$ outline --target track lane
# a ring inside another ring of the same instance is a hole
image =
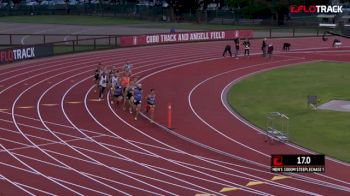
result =
[[[51,117],[50,116],[50,118],[51,118]]]

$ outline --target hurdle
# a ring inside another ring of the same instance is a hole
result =
[[[282,143],[288,142],[289,128],[289,117],[279,112],[272,112],[268,114],[266,118],[266,138],[265,142],[270,141],[270,143],[274,143],[272,142],[277,141],[284,142]]]

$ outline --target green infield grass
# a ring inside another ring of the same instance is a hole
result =
[[[341,112],[321,110],[313,110],[307,107],[307,95],[315,95],[319,97],[321,104],[335,99],[344,100],[350,100],[350,63],[318,62],[319,63],[306,64],[290,67],[277,69],[255,75],[241,81],[232,87],[228,94],[228,101],[232,108],[247,120],[259,127],[266,130],[266,117],[269,112],[280,112],[285,114],[290,118],[289,123],[289,136],[291,141],[299,145],[320,153],[348,162],[350,162],[350,112]]]

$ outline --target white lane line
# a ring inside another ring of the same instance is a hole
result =
[[[210,191],[205,188],[191,183],[166,174],[153,169],[149,167],[145,166],[138,162],[129,158],[125,157],[126,158],[134,163],[147,168],[151,170],[166,176],[191,185],[207,191]],[[94,85],[86,94],[84,100],[84,104],[90,116],[97,122],[92,115],[90,111],[87,107],[87,96],[89,93],[94,87]],[[108,131],[113,135],[127,143],[137,147],[137,148],[141,148],[136,145],[121,137],[113,132],[109,130]],[[120,156],[120,153],[116,152],[105,146],[104,146],[96,141],[92,138],[90,139],[103,148],[111,152]],[[64,106],[65,105],[61,104],[62,108],[62,110],[67,119],[70,123],[73,126],[80,132],[79,128],[72,122],[66,114],[65,111]],[[73,86],[66,92],[62,99],[62,103],[63,103],[65,97],[75,86],[87,80],[89,78],[86,78]],[[198,192],[200,190],[198,190],[191,188],[187,188],[187,189]],[[170,66],[168,65],[163,65],[161,66],[157,66],[159,67]],[[150,70],[153,69],[155,68],[151,68]],[[82,132],[82,134],[86,134],[84,133]]]
[[[14,101],[12,105],[12,119],[17,130],[21,133],[23,137],[40,151],[46,155],[47,156],[59,163],[67,167],[71,168],[72,171],[93,181],[100,184],[113,190],[121,193],[125,195],[131,195],[123,191],[117,189],[103,182],[99,181],[84,174],[83,174],[78,170],[72,167],[52,156],[44,151],[26,135],[23,131],[19,126],[15,117],[15,107],[17,103],[24,94],[30,90],[43,82],[50,80],[58,75],[60,75],[81,69],[81,67],[79,67],[74,69],[62,72],[58,73],[60,74],[53,75],[42,80],[32,85],[25,90],[20,93]],[[66,188],[66,185],[62,187]],[[74,192],[78,193],[75,191],[74,191]]]
[[[298,60],[301,58],[298,57],[293,59]],[[151,75],[158,74],[156,73],[152,73],[154,74],[149,74]],[[197,142],[192,142],[197,144],[199,143]],[[163,128],[167,129],[164,127],[163,127]],[[182,135],[181,138],[183,138]],[[188,138],[185,139],[188,140]],[[201,143],[200,146],[202,146]],[[216,149],[213,150],[216,151]],[[148,77],[150,76],[145,76]],[[204,146],[207,147],[209,146]],[[226,154],[225,152],[224,154]],[[250,160],[249,162],[251,162]],[[268,167],[267,165],[266,167]],[[161,71],[162,71],[162,70],[161,69]],[[146,117],[146,116],[145,115],[145,117]],[[158,125],[159,125],[159,124],[158,123]],[[231,157],[232,157],[232,156],[231,155]]]
[[[229,84],[222,90],[221,97],[221,101],[224,106],[225,106],[226,110],[230,112],[231,114],[242,122],[246,125],[261,133],[265,133],[263,131],[259,129],[247,122],[230,109],[225,102],[225,98],[224,98],[227,93],[228,88],[236,83],[240,80],[254,74],[261,72],[262,71],[258,71],[241,77],[235,80]],[[297,148],[301,150],[305,150],[297,146],[295,146],[291,144],[286,144],[296,148]],[[345,190],[348,188],[341,187],[340,186],[341,190]],[[347,182],[339,180],[337,180],[343,183],[347,183]],[[318,182],[328,183],[330,182],[319,181]],[[270,70],[270,67],[269,69],[261,70],[263,71]],[[265,154],[262,155],[269,157],[269,155]],[[307,178],[310,179],[316,180],[318,179],[311,178]],[[281,67],[289,66],[291,65],[285,65]],[[307,150],[306,152],[312,153],[312,152]],[[300,177],[300,175],[297,174],[295,175]],[[316,62],[314,61],[309,61],[312,62]],[[340,185],[335,185],[335,184],[333,185],[338,186]],[[306,63],[305,61],[304,63]],[[300,64],[299,62],[298,64]],[[294,65],[293,63],[292,65]],[[282,66],[278,66],[280,67]]]
[[[55,131],[56,134],[62,135],[74,138],[74,139],[65,140],[66,142],[83,141],[90,141],[88,138],[84,137],[80,137],[73,135]],[[149,144],[132,140],[128,140],[128,141],[145,146],[162,150],[169,152],[181,153],[174,150],[169,149]],[[37,146],[46,146],[56,144],[63,144],[60,142],[56,141],[37,136],[31,134],[27,134],[28,136],[47,141],[47,143],[40,144]],[[94,136],[90,136],[93,138],[108,137],[119,140],[120,139],[113,136],[112,136],[91,131],[84,131],[89,133],[98,134]],[[28,147],[8,148],[8,150],[12,152],[29,148],[36,148],[33,146],[26,146]],[[46,129],[32,126],[30,125],[19,123],[19,125],[32,128],[35,129],[48,132]],[[21,134],[16,131],[8,130],[10,129],[5,129],[0,127],[0,131],[1,130],[13,133],[19,134]],[[108,146],[115,147],[119,147],[112,144],[111,144],[100,142],[102,144]],[[11,121],[0,119],[0,121],[6,122],[12,124],[12,121]],[[125,149],[121,147],[120,147],[120,149]],[[4,152],[1,149],[0,152]],[[14,142],[16,141],[12,141],[10,142]],[[132,151],[134,150],[129,150]]]
[[[113,167],[115,169],[128,174],[137,176],[143,178],[149,179],[150,180],[155,181],[182,188],[186,189],[186,187],[180,185],[165,181],[160,180],[156,178],[154,178],[137,173]],[[87,175],[94,177],[99,178],[106,181],[120,185],[126,186],[132,188],[140,190],[137,187],[117,181],[103,177],[92,174],[91,173],[83,172]],[[36,161],[64,169],[68,169],[63,166],[48,162],[39,159],[35,159],[31,157],[25,155],[19,154],[16,153],[17,156],[20,156]],[[96,164],[97,163],[74,157],[65,154],[63,154],[49,150],[46,150],[46,151],[63,156],[82,161],[92,164]],[[32,171],[17,167],[0,161],[0,164],[16,169],[27,172],[32,173]],[[124,160],[121,158],[116,158],[119,159]],[[63,180],[59,179],[57,179],[61,181]]]
[[[265,173],[270,175],[274,175],[270,172],[268,172],[264,170],[261,170],[249,167],[231,163],[218,160],[200,156],[195,155],[196,157],[209,160],[212,161],[217,162],[236,167],[248,169],[253,171]],[[153,155],[146,153],[126,148],[121,147],[116,145],[113,145],[101,142],[101,144],[112,147],[143,155],[154,157]],[[27,134],[28,136],[33,137],[47,141],[50,141],[47,143],[37,145],[40,146],[45,146],[55,144],[61,144],[63,143],[52,140],[47,139],[29,134]],[[68,136],[74,137],[77,139],[66,140],[66,143],[67,142],[82,141],[80,140],[91,142],[91,141],[85,138],[82,138],[71,135],[65,134]],[[101,154],[108,157],[116,158],[116,157],[107,154],[101,153],[91,150],[77,146],[73,145],[74,147],[91,152]],[[184,153],[177,151],[167,149],[163,148],[155,147],[156,148],[171,152],[176,153],[180,155],[183,155]],[[22,143],[19,144],[27,146],[29,147],[17,148],[20,149],[33,148],[35,147]],[[19,134],[18,132],[2,128],[0,128],[1,130]],[[91,137],[96,138],[104,136],[102,133],[101,135],[93,136]],[[8,149],[13,152],[18,149]],[[47,131],[46,129],[38,128],[38,129],[42,130]],[[147,143],[147,146],[154,147],[153,145],[148,145]],[[126,160],[122,158],[121,158],[117,158],[117,159]],[[22,124],[22,126],[27,126],[24,124]],[[55,132],[58,134],[61,132]],[[179,162],[181,161],[175,160],[173,160]],[[44,150],[49,151],[49,150],[44,149]],[[13,141],[11,140],[11,142],[15,142]],[[131,141],[134,142],[136,141]],[[143,144],[145,143],[140,143]]]
[[[286,59],[284,60],[272,61],[250,65],[249,66],[232,69],[216,75],[207,78],[199,83],[193,87],[189,93],[187,98],[188,102],[188,104],[193,114],[204,124],[215,132],[227,139],[237,144],[258,154],[262,155],[266,157],[270,157],[270,155],[268,155],[260,151],[232,138],[221,132],[207,122],[200,116],[198,114],[193,107],[191,99],[193,92],[200,86],[210,80],[219,76],[234,72],[241,70],[243,70],[255,67],[259,67],[264,65],[268,65],[291,61],[296,59]]]
[[[282,187],[285,186],[284,188],[291,189],[289,190],[294,190],[304,192],[306,191],[299,189],[293,187],[291,188],[292,187],[287,187],[284,185],[278,185]],[[157,71],[157,73],[160,72],[164,71],[169,69],[170,68],[165,68],[165,69]],[[139,80],[141,81],[146,78],[150,76],[148,75],[146,76]],[[113,109],[112,110],[110,104],[109,106],[111,111],[116,114]],[[173,68],[184,66],[184,65],[179,65],[174,67]],[[294,58],[299,60],[301,58]],[[135,131],[136,130],[138,129],[134,127]],[[149,74],[152,75],[156,73],[151,73],[153,74]],[[155,139],[156,138],[152,138],[152,136],[151,139]],[[151,137],[149,136],[148,136],[146,135],[147,137]],[[118,118],[120,117],[118,116],[117,116]],[[142,133],[144,135],[146,134]],[[253,176],[256,177],[258,176]],[[188,64],[184,64],[186,65]],[[124,120],[123,122],[125,122]],[[159,142],[158,140],[157,142]],[[276,185],[275,183],[274,185]]]
[[[79,147],[75,147],[78,148],[95,153],[99,154],[112,158],[117,158],[114,156],[98,152],[91,150],[86,149]],[[174,160],[175,161],[181,164],[185,164],[190,165],[194,167],[198,167],[197,166],[183,162]],[[257,179],[252,179],[244,177],[242,177],[238,176],[238,177],[243,178],[247,180],[255,180]],[[207,168],[201,167],[199,168],[206,169],[211,171],[215,171],[215,170]],[[71,158],[75,158],[67,155],[64,155],[60,153],[58,153],[56,154],[60,154],[62,156],[66,156]],[[237,178],[237,175],[229,174],[231,173],[226,173],[227,175],[236,176]],[[153,156],[148,154],[142,153],[143,154],[148,156],[152,156],[153,158]],[[125,159],[119,158],[116,159],[124,160],[125,162]],[[263,180],[267,182],[269,182],[265,179],[260,178]],[[269,174],[270,175],[274,175],[268,172],[265,172]],[[231,170],[233,170],[230,168],[225,168]],[[48,151],[50,152],[50,150],[46,150],[44,151]],[[88,162],[89,161],[83,160],[84,161]],[[52,152],[51,150],[52,153],[56,153],[56,152]],[[181,174],[184,175],[186,176],[186,174]],[[151,167],[155,167],[157,166],[153,166]],[[165,168],[162,170],[166,170]],[[177,173],[180,174],[182,173]],[[96,164],[95,162],[94,164]],[[223,173],[222,171],[221,173]]]
[[[158,142],[159,143],[161,143],[161,142],[145,134],[141,131],[134,127],[129,124],[117,115],[110,105],[108,105],[110,109],[114,114],[117,117],[121,120],[126,124],[135,130],[148,137]],[[87,94],[86,95],[85,100],[84,102],[86,106],[86,108],[91,117],[92,118],[94,119],[96,123],[100,124],[101,128],[102,127],[113,134],[115,134],[112,132],[106,127],[97,121],[97,120],[91,113],[88,108],[86,104]],[[245,191],[252,192],[260,194],[268,194],[266,193],[260,192],[256,190],[248,188],[248,190],[246,190],[247,188],[245,187],[241,187],[245,189]],[[171,68],[184,66],[190,64],[195,63],[193,62],[189,63],[187,63],[183,64],[168,68],[163,69],[163,70],[167,70]],[[212,59],[208,59],[206,60],[201,60],[197,62],[200,62],[206,61]],[[227,183],[232,183],[227,181],[225,181],[227,180],[219,179],[226,182]],[[109,97],[107,94],[107,100],[109,104]],[[165,157],[159,156],[163,159],[168,160],[164,158]],[[192,168],[186,167],[188,169],[193,170]],[[214,176],[210,176],[212,177],[217,179],[218,178]],[[91,91],[93,87],[91,87],[89,91]],[[169,145],[162,143],[162,144],[169,146]],[[236,184],[235,185],[239,186],[241,185]],[[155,74],[154,73],[150,74],[151,75]],[[204,173],[199,172],[199,173],[203,174]],[[148,152],[150,151],[145,150]],[[199,171],[194,170],[197,172]],[[218,58],[213,58],[216,59]],[[144,150],[146,149],[141,149]],[[160,155],[155,155],[158,156]],[[204,175],[206,175],[205,173]]]
[[[113,169],[101,162],[81,152],[69,144],[64,140],[62,139],[50,129],[47,125],[43,120],[40,110],[40,103],[43,98],[50,90],[64,82],[68,81],[72,78],[74,78],[80,75],[90,72],[90,70],[86,70],[88,71],[81,72],[79,73],[66,78],[55,84],[46,89],[39,98],[37,102],[37,113],[41,122],[45,128],[61,142],[65,144],[68,147],[79,154],[99,164],[99,165],[116,172],[127,177],[147,185],[144,181],[139,180],[120,172]],[[150,186],[154,188],[164,192],[168,194],[174,194],[170,192],[160,188],[153,185]],[[105,186],[106,186],[123,194],[127,194],[126,193],[111,186],[106,184]],[[64,99],[67,94],[64,94],[64,95],[61,100],[61,106],[63,112]],[[54,76],[57,77],[62,74],[58,74]],[[143,190],[146,192],[151,192],[148,190]],[[92,138],[90,137],[86,137],[87,135],[84,136],[87,138]],[[159,194],[153,192],[153,194]],[[86,133],[79,131],[84,134]],[[71,85],[74,86],[76,85]]]
[[[56,71],[64,69],[88,64],[92,60],[97,60],[96,57],[89,58],[85,58],[83,62],[81,60],[77,61],[79,63],[75,63],[70,60],[65,63],[56,63],[52,66],[40,68],[38,69],[32,70],[34,73],[37,72],[40,74],[31,75],[30,77],[25,77],[21,80],[14,83],[13,83],[0,91],[0,95],[6,91],[10,89],[19,84],[21,84],[29,80],[38,76],[46,75],[53,71]],[[150,63],[154,64],[159,63],[159,60],[166,60],[171,59],[174,61],[170,61],[176,63],[176,59],[178,62],[178,58],[168,57],[164,55],[156,56],[145,53],[143,54],[139,55],[141,57],[140,61],[134,61],[131,63]],[[122,53],[119,57],[119,55],[109,57],[99,56],[100,60],[104,65],[109,64],[117,64],[124,63]],[[204,54],[210,54],[208,51],[203,53],[202,54],[200,50],[196,52],[199,52],[192,55],[188,55],[185,57],[194,57],[199,55],[199,54],[203,55]],[[11,78],[16,78],[20,76],[21,75],[28,73],[29,72],[24,72],[19,74],[18,74],[8,77]],[[185,50],[183,54],[188,54],[189,50]],[[95,67],[98,65],[94,64],[89,66],[93,67]],[[40,72],[44,69],[48,69],[48,71]],[[58,69],[56,69],[52,70],[53,67],[58,67]],[[131,56],[126,56],[126,58],[129,57],[133,57]],[[61,66],[63,65],[69,65],[67,66]],[[5,77],[4,81],[7,80]],[[154,59],[157,58],[157,60]]]
[[[47,192],[48,191],[44,191],[37,188],[26,185],[18,182],[13,182],[22,187],[24,187],[28,189],[34,190],[39,192],[45,194],[52,196],[57,196],[55,194]]]
[[[14,182],[10,180],[4,176],[0,174],[0,177],[4,180],[5,180],[22,191],[28,194],[29,195],[35,196],[34,195],[36,194],[34,194],[20,186],[19,186]]]
[[[260,151],[255,149],[229,137],[212,126],[197,114],[192,105],[191,98],[192,93],[201,85],[212,79],[231,72],[258,66],[280,62],[295,60],[303,60],[300,58],[292,58],[294,59],[283,60],[266,63],[264,63],[252,65],[245,67],[240,68],[231,70],[215,75],[204,80],[199,83],[193,88],[192,89],[188,96],[188,102],[191,109],[195,116],[210,128],[227,139],[244,147],[264,156],[269,157],[271,156]],[[350,191],[350,189],[349,188],[334,184],[334,186],[338,188],[340,190],[346,191]],[[329,182],[325,182],[318,180],[316,181],[321,182],[328,184],[329,184]],[[302,176],[298,174],[293,175],[297,176],[301,177]],[[331,185],[327,185],[327,187],[332,187]],[[307,178],[310,179],[314,179],[312,178]],[[303,175],[302,177],[305,178]],[[307,62],[302,62],[305,63]],[[299,64],[301,63],[296,63]],[[282,66],[277,66],[280,67]]]
[[[49,59],[49,61],[41,61],[37,63],[33,63],[13,70],[7,71],[2,71],[0,75],[11,75],[10,78],[16,77],[17,78],[20,74],[10,74],[13,72],[19,71],[23,71],[22,75],[27,73],[36,72],[40,71],[44,69],[50,69],[53,67],[57,67],[61,66],[65,64],[71,64],[80,63],[82,59],[86,61],[84,62],[96,61],[96,56],[89,54],[91,55],[80,55],[63,57],[55,59]],[[125,49],[118,49],[118,51],[106,51],[102,53],[95,52],[94,54],[98,54],[98,59],[99,57],[104,64],[104,60],[109,60],[118,58],[123,59],[130,59],[134,57],[134,53],[130,52],[131,48],[127,48]],[[153,60],[155,57],[153,53],[156,52],[164,52],[162,53],[170,52],[171,48],[167,47],[168,48],[154,48],[157,49],[156,51],[149,50],[146,48],[139,48],[134,51],[138,52],[138,57],[140,57],[144,60],[151,59]],[[198,48],[195,46],[193,47],[186,47],[186,49],[180,48],[176,48],[178,54],[179,53],[187,54],[191,51],[202,52],[209,51],[207,50]],[[159,59],[167,55],[165,55],[158,57]],[[168,59],[172,59],[174,57],[168,57]],[[141,57],[150,57],[152,58],[143,58]],[[8,80],[6,78],[0,81]],[[48,65],[53,65],[54,66],[45,66]],[[123,63],[120,59],[120,63]],[[38,69],[32,69],[38,67]],[[159,49],[161,51],[157,51]],[[97,61],[96,64],[97,66]]]
[[[34,174],[39,175],[58,185],[78,195],[84,196],[83,195],[68,187],[52,179],[35,169],[27,164],[12,153],[5,148],[1,143],[0,146],[0,147],[5,150],[8,154],[22,164],[31,170]]]
[[[31,70],[34,68],[42,66],[49,64],[60,64],[64,62],[73,62],[78,61],[76,62],[82,61],[78,59],[88,60],[89,59],[97,64],[96,54],[102,61],[104,57],[112,56],[117,57],[118,55],[133,54],[135,51],[139,54],[147,54],[152,57],[152,53],[148,54],[147,52],[151,52],[148,48],[142,47],[138,48],[121,48],[110,50],[98,51],[81,53],[77,54],[72,54],[47,58],[43,59],[39,59],[34,61],[30,61],[27,63],[21,62],[23,63],[17,63],[12,66],[8,66],[1,70],[0,76],[5,75],[14,75],[10,73],[21,71],[26,71],[27,69]],[[155,47],[148,47],[154,49],[152,52],[161,52],[159,51],[154,51],[159,49],[162,52],[166,52],[172,48],[168,47],[161,47],[163,48]],[[174,48],[181,51],[182,48],[180,46],[179,48],[174,46]],[[119,57],[123,58],[124,56]]]

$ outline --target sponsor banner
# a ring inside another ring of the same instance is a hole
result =
[[[154,45],[172,43],[194,42],[203,41],[224,40],[228,40],[238,38],[252,38],[253,34],[252,30],[225,30],[221,31],[217,31],[195,32],[183,32],[175,33],[153,34],[146,35],[124,36],[119,36],[119,46],[123,47],[130,46],[150,45]]]
[[[4,49],[0,50],[0,64],[4,64],[9,63],[20,61],[37,58],[41,57],[52,56],[53,54],[53,45],[51,44],[46,44],[44,45],[27,46],[12,48]]]

